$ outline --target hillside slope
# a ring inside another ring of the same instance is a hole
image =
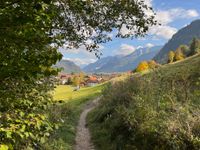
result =
[[[165,63],[167,62],[167,58],[169,51],[174,50],[176,50],[179,46],[183,44],[188,45],[190,44],[191,40],[195,37],[200,38],[200,20],[195,20],[197,21],[194,21],[189,25],[183,28],[176,33],[168,42],[168,43],[164,45],[164,46],[160,51],[154,58],[157,62],[161,63]]]
[[[200,150],[200,136],[199,132],[200,128],[200,83],[200,55],[196,55],[185,60],[171,64],[165,65],[155,70],[144,73],[138,73],[127,79],[126,81],[118,82],[109,86],[104,92],[100,106],[89,115],[88,119],[88,123],[92,133],[92,138],[97,150],[112,150],[116,149],[131,150],[135,149],[142,150],[156,150],[160,149],[165,150]]]
[[[83,69],[86,72],[91,72],[100,73],[104,72],[108,73],[113,72],[123,72],[135,69],[140,62],[144,60],[151,60],[158,52],[161,48],[161,46],[153,46],[155,47],[147,48],[142,48],[138,49],[132,53],[126,56],[119,55],[117,56],[111,56],[103,58],[94,63],[90,64]]]
[[[73,73],[71,72],[76,73],[77,73],[81,72],[81,68],[74,63],[74,62],[67,60],[62,60],[56,64],[55,67],[59,68],[63,68],[64,69],[60,72],[67,73]]]

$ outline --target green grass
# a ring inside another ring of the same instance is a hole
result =
[[[88,122],[90,130],[92,134],[92,138],[97,150],[112,150],[116,149],[131,150],[135,149],[148,150],[159,150],[157,149],[166,150],[185,150],[189,149],[196,150],[200,149],[200,103],[200,55],[196,55],[181,61],[171,64],[164,65],[157,69],[135,74],[111,85],[104,92],[100,106],[91,112],[88,117]]]
[[[81,99],[84,98],[92,96],[101,92],[102,86],[102,84],[99,85],[92,87],[79,88],[81,89],[77,91],[73,91],[74,89],[74,87],[65,85],[61,85],[59,86],[55,89],[54,100],[59,101],[57,100],[61,100],[67,102],[76,101]]]
[[[88,101],[93,99],[101,95],[101,90],[103,89],[104,85],[105,84],[101,84],[93,87],[90,87],[82,88],[78,91],[73,91],[74,88],[70,86],[64,85],[57,86],[54,93],[54,100],[59,102],[62,101],[62,103],[60,104],[55,105],[51,110],[50,115],[52,119],[52,121],[59,123],[61,125],[59,129],[54,131],[53,135],[51,136],[49,140],[45,145],[45,149],[48,150],[72,150],[75,143],[75,141],[76,127],[79,119],[80,113],[81,113],[84,106]]]

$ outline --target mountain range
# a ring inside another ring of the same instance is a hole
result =
[[[173,36],[163,47],[161,46],[155,46],[150,48],[144,47],[146,48],[139,48],[130,54],[125,56],[123,55],[118,55],[105,57],[100,59],[95,62],[88,65],[82,69],[84,72],[93,73],[104,73],[119,72],[123,72],[135,69],[140,62],[144,60],[149,60],[153,59],[160,63],[166,63],[169,51],[173,50],[175,51],[181,44],[189,45],[191,41],[194,37],[200,38],[200,20],[195,20],[197,21],[193,21],[190,25],[188,25],[181,29],[175,34]],[[61,67],[63,68],[63,72],[68,73],[74,72],[75,73],[81,72],[81,69],[77,65],[72,62],[68,60],[63,60],[56,64],[56,67]]]
[[[154,58],[157,62],[161,63],[165,63],[167,62],[167,58],[169,51],[173,50],[174,52],[181,44],[189,45],[192,40],[194,37],[199,38],[200,38],[200,20],[195,20],[189,25],[181,29],[175,34],[173,36],[164,46],[160,51]]]
[[[95,63],[90,64],[82,69],[84,70],[82,71],[93,73],[104,73],[119,72],[123,72],[135,69],[140,62],[144,60],[151,60],[159,51],[162,47],[163,46],[153,46],[155,47],[148,48],[148,47],[136,49],[133,53],[130,54],[125,56],[121,55],[111,56],[105,57],[96,61]]]
[[[76,73],[77,73],[81,72],[81,68],[78,66],[73,62],[68,60],[63,60],[63,59],[54,66],[57,68],[62,68],[62,71],[60,72],[65,73],[73,73],[71,72]]]

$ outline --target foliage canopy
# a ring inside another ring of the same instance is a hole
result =
[[[53,125],[48,122],[48,117],[45,112],[52,100],[51,96],[49,93],[54,87],[52,76],[57,74],[58,70],[51,67],[63,57],[56,49],[64,44],[70,48],[74,47],[77,48],[83,44],[90,51],[94,50],[97,57],[99,53],[97,50],[98,44],[112,40],[107,34],[117,29],[117,37],[126,37],[143,36],[147,31],[149,26],[156,24],[153,14],[149,17],[145,11],[153,11],[144,2],[135,0],[127,1],[122,0],[118,1],[104,0],[99,1],[95,0],[38,0],[34,1],[30,0],[0,0],[0,7],[0,70],[0,117],[3,121],[0,125],[0,147],[8,147],[11,149],[25,149],[29,147],[37,149],[41,149],[41,143],[43,143],[53,129]],[[126,34],[121,33],[124,27],[133,31]],[[34,123],[30,124],[30,120]]]

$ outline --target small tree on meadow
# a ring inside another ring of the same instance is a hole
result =
[[[84,80],[85,74],[82,72],[81,71],[79,75],[80,79],[80,82],[83,82]]]
[[[80,85],[80,80],[79,76],[75,75],[77,76],[74,76],[73,81],[73,85],[76,86]]]
[[[180,44],[179,49],[181,49],[182,53],[186,56],[188,56],[190,53],[190,48],[186,45],[181,45]]]
[[[174,51],[170,51],[168,55],[168,63],[170,63],[174,62],[175,55]]]
[[[180,47],[176,49],[178,50],[175,51],[175,61],[183,60],[185,57],[185,55],[183,53],[181,48]]]
[[[136,69],[136,72],[140,72],[146,70],[150,69],[149,68],[149,65],[147,61],[142,61],[142,63],[141,61]]]
[[[155,60],[150,60],[148,63],[149,68],[152,69],[156,68],[158,65]]]
[[[196,38],[193,38],[193,39],[190,45],[190,51],[191,51],[190,55],[194,55],[195,54],[200,53],[200,40]]]
[[[66,84],[71,85],[73,82],[72,77],[69,77],[68,79],[68,83]]]

